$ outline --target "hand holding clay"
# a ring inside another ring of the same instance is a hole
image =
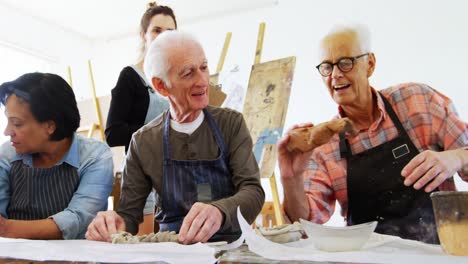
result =
[[[312,150],[317,147],[322,145],[328,142],[336,133],[347,132],[353,135],[357,134],[357,129],[349,118],[339,118],[341,119],[336,119],[316,125],[317,126],[299,128],[289,131],[290,139],[287,146],[288,150],[291,152],[296,150],[302,152],[307,152]]]

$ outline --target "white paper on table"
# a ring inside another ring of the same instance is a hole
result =
[[[229,244],[221,245],[216,246],[216,245],[211,246],[210,243],[206,243],[209,244],[207,245],[215,249],[217,252],[223,250],[229,250],[234,249],[240,247],[243,243],[245,239],[243,233],[241,235],[237,240],[230,243]]]
[[[232,242],[228,244],[222,245],[210,245],[210,243],[208,243],[206,244],[213,248],[217,251],[217,252],[223,250],[231,250],[240,247],[243,243],[245,239],[243,231],[240,236],[237,240]],[[238,214],[242,214],[240,212],[240,208],[239,206],[237,207],[238,213]],[[243,218],[244,220],[245,222],[245,218]],[[215,241],[214,243],[216,243]]]
[[[409,263],[413,264],[417,263],[432,264],[468,263],[468,257],[462,257],[452,256],[444,253],[441,247],[437,245],[431,245],[416,241],[402,239],[398,237],[373,233],[371,237],[361,250],[357,251],[337,252],[327,252],[316,249],[309,240],[303,240],[296,242],[285,244],[274,243],[263,237],[255,233],[240,213],[239,208],[237,214],[242,232],[248,246],[249,250],[267,259],[280,260],[297,260],[320,261],[327,261],[353,263]]]
[[[216,259],[214,258],[215,250],[208,246],[200,243],[192,245],[183,245],[175,243],[149,243],[127,244],[114,244],[102,242],[83,240],[38,240],[12,239],[0,238],[0,256],[6,258],[26,259],[40,261],[68,261],[122,263],[151,262],[163,261],[169,263],[215,263]]]

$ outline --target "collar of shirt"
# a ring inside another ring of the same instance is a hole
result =
[[[178,122],[171,119],[170,122],[170,127],[176,131],[182,133],[184,133],[190,135],[201,125],[204,119],[204,113],[202,110],[201,112],[197,118],[194,121],[186,123],[178,123]]]
[[[69,150],[59,162],[54,165],[57,166],[65,162],[72,166],[76,168],[79,168],[80,163],[79,142],[78,137],[74,133],[72,143]],[[32,155],[30,154],[16,154],[12,160],[13,161],[22,160],[24,164],[30,167],[33,167]]]
[[[373,95],[377,98],[377,106],[379,113],[377,120],[373,123],[369,129],[369,130],[373,131],[377,130],[380,124],[385,121],[388,116],[387,112],[385,110],[385,105],[382,98],[380,93],[378,93],[371,85],[371,91]],[[337,118],[341,118],[346,117],[346,115],[343,110],[341,106],[339,104],[338,109],[338,113]]]

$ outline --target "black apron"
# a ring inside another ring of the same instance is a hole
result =
[[[361,153],[353,155],[348,141],[343,133],[340,134],[340,148],[341,158],[346,157],[347,163],[347,180],[348,200],[347,225],[353,225],[373,221],[378,221],[376,232],[434,244],[439,243],[431,200],[429,194],[422,189],[416,190],[411,186],[407,187],[403,183],[405,178],[401,176],[401,171],[419,152],[412,142],[391,106],[385,97],[381,95],[386,110],[398,131],[398,137],[373,148],[366,150]]]
[[[11,194],[10,202],[7,211],[8,219],[27,220],[34,220],[45,219],[59,212],[63,211],[67,207],[79,185],[79,176],[76,168],[64,162],[60,165],[49,168],[33,168],[25,165],[21,159],[12,163],[9,175]]]
[[[163,129],[163,142],[164,146],[163,153],[164,157],[163,176],[163,184],[161,198],[161,207],[158,211],[155,218],[160,222],[160,231],[174,231],[179,232],[184,218],[192,206],[196,202],[202,202],[207,203],[234,195],[234,187],[232,183],[232,178],[229,168],[228,151],[221,133],[210,113],[204,109],[205,118],[208,123],[217,144],[220,150],[220,155],[215,160],[172,160],[171,156],[169,135],[170,123],[170,112],[167,111]],[[241,234],[238,232],[233,232],[221,233],[219,232],[209,240],[225,239],[230,240],[236,239]]]

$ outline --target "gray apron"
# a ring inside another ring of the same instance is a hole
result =
[[[145,125],[165,111],[169,109],[169,104],[168,100],[165,99],[156,93],[153,87],[144,74],[139,68],[134,65],[131,65],[132,69],[138,74],[143,84],[147,87],[149,96],[149,103],[147,113],[145,118],[144,125]]]
[[[64,162],[60,165],[49,168],[32,168],[24,164],[21,159],[12,163],[9,177],[11,193],[11,197],[7,212],[9,219],[26,220],[35,220],[44,219],[64,210],[67,207],[79,185],[80,180],[76,168]]]

